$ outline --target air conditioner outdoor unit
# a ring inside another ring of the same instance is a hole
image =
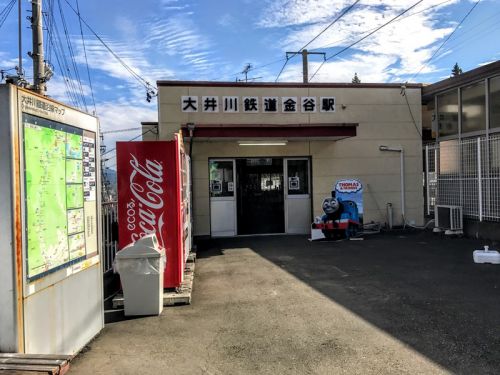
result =
[[[435,205],[435,225],[434,232],[440,232],[444,230],[446,234],[463,234],[463,223],[462,208],[461,206],[443,205]]]

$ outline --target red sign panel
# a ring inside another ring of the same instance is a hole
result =
[[[158,141],[150,142],[143,142],[117,142],[116,152],[117,156],[118,212],[119,234],[119,245],[120,249],[147,234],[155,233],[161,246],[165,248],[167,257],[167,263],[164,280],[164,288],[178,287],[182,281],[183,261],[182,255],[183,249],[179,231],[181,227],[180,223],[178,149],[176,141]]]

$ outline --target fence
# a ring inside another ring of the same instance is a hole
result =
[[[102,242],[102,254],[103,272],[105,273],[111,270],[118,246],[118,223],[117,225],[118,216],[117,201],[107,202],[102,203]]]
[[[424,178],[426,197],[426,212],[429,216],[434,210],[435,204],[462,206],[464,217],[481,221],[500,221],[500,135],[484,136],[459,140],[449,140],[424,146]]]

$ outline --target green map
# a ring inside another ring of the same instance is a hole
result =
[[[82,159],[82,137],[81,135],[73,134],[68,134],[67,137],[68,137],[66,147],[66,155],[68,158],[81,159]]]
[[[28,278],[36,277],[65,264],[72,260],[86,255],[84,228],[84,195],[83,188],[82,135],[71,134],[77,130],[73,128],[29,115],[24,115],[24,148],[26,192],[27,256],[28,261],[27,274]],[[59,129],[69,129],[67,132]]]
[[[26,195],[27,209],[28,256],[29,262],[28,277],[41,273],[65,263],[69,260],[67,233],[65,178],[65,157],[66,133],[56,130],[26,123],[25,130]]]
[[[78,160],[68,159],[66,161],[66,183],[81,183],[83,182],[82,178],[83,176],[83,164],[82,160]]]
[[[83,207],[84,198],[83,197],[83,184],[74,184],[66,186],[67,206],[68,209],[77,208]]]

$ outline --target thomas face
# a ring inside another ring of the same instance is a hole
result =
[[[327,214],[332,214],[336,212],[339,208],[339,203],[337,199],[332,197],[328,198],[325,198],[322,205],[323,211]]]

